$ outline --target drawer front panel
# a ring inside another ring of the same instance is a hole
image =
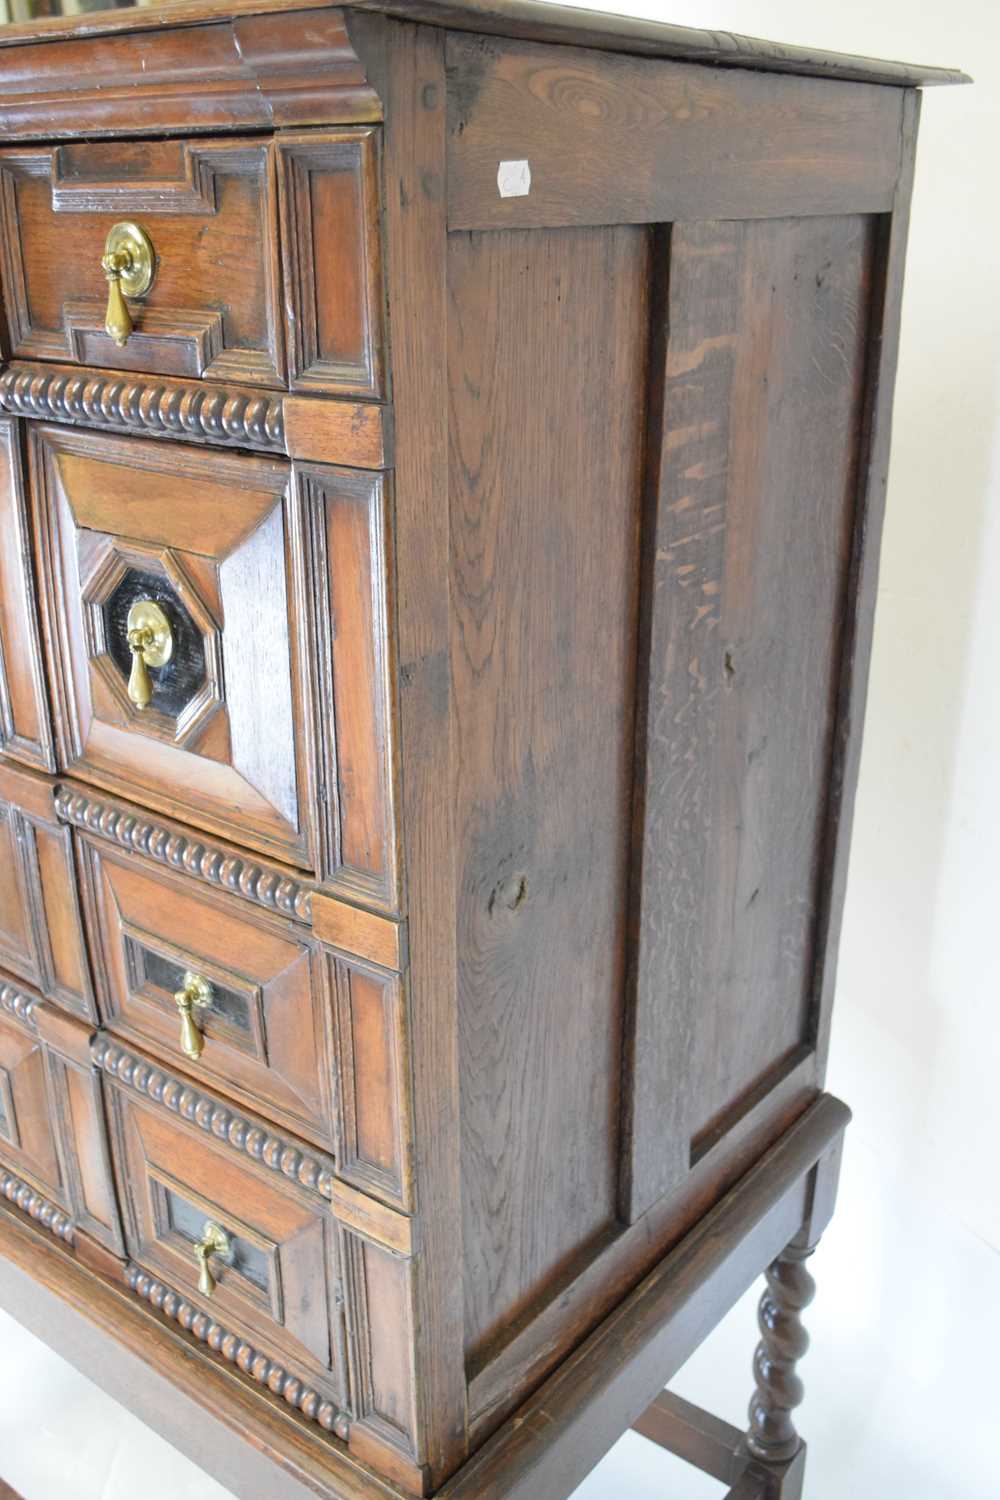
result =
[[[111,1077],[107,1088],[115,1162],[129,1255],[142,1270],[163,1282],[234,1334],[287,1363],[287,1369],[343,1412],[348,1404],[343,1303],[336,1227],[327,1202],[292,1180],[262,1168],[153,1103],[138,1099]],[[195,1246],[206,1241],[207,1226],[214,1226],[216,1250],[202,1257]],[[202,1264],[207,1258],[210,1283],[203,1277]]]
[[[386,385],[383,350],[383,292],[379,243],[379,130],[367,128],[350,131],[318,132],[278,137],[277,149],[281,207],[284,280],[288,325],[289,384],[296,390],[343,396],[380,397]]]
[[[311,680],[305,555],[301,506],[291,487],[290,467],[282,462],[41,426],[31,431],[36,512],[52,690],[59,709],[58,747],[62,766],[125,795],[306,868],[314,859],[312,738],[307,732]],[[155,650],[136,651],[129,642],[134,623],[145,628],[150,617],[159,622]],[[141,654],[142,672],[138,690],[134,673]]]
[[[267,141],[80,142],[52,147],[27,147],[0,153],[0,186],[5,250],[0,258],[13,354],[153,373],[274,386],[284,384],[284,356],[278,292],[276,205],[272,151]],[[148,292],[127,302],[134,329],[120,348],[104,330],[110,290],[102,264],[109,233],[115,223],[137,223],[151,243],[156,266]]]
[[[52,1093],[44,1047],[35,1028],[20,1024],[0,1008],[0,1159],[60,1207],[69,1210],[67,1186],[62,1170],[53,1119]]]
[[[111,1032],[152,1050],[293,1130],[332,1149],[332,1027],[323,969],[307,929],[150,865],[137,858],[82,837],[80,862],[91,929],[101,1015]],[[206,987],[192,996],[191,1021],[196,1058],[184,1047],[184,1016],[175,996],[184,994],[191,975]]]
[[[31,574],[28,512],[20,460],[18,424],[9,417],[0,417],[0,750],[37,770],[55,769],[38,621],[36,617],[34,581]]]
[[[97,1018],[84,939],[70,835],[56,820],[53,784],[0,761],[0,965],[83,1018]]]
[[[0,975],[0,1174],[3,1193],[63,1238],[72,1241],[80,1230],[112,1253],[121,1254],[124,1246],[113,1184],[100,1084],[89,1050],[90,1029],[42,1001],[38,996]]]

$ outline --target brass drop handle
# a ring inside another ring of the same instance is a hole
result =
[[[138,600],[130,609],[126,624],[128,645],[132,654],[132,666],[128,686],[129,698],[140,712],[148,708],[153,696],[153,687],[148,668],[161,668],[169,662],[173,653],[173,634],[169,620],[161,607],[151,600]]]
[[[105,331],[117,346],[124,347],[133,331],[133,324],[126,297],[140,298],[149,290],[155,267],[155,253],[146,232],[135,223],[121,222],[113,226],[107,237],[101,264],[108,282],[108,301],[105,324]]]
[[[213,1221],[207,1221],[204,1227],[202,1239],[195,1243],[194,1251],[199,1267],[198,1291],[207,1298],[212,1296],[217,1285],[210,1263],[213,1256],[220,1256],[227,1260],[231,1258],[232,1247],[230,1238],[222,1227]]]
[[[209,981],[191,971],[184,974],[184,987],[173,996],[181,1017],[181,1032],[180,1039],[182,1050],[191,1059],[197,1061],[203,1052],[204,1039],[194,1015],[194,1010],[207,1008],[213,1001],[213,990]]]

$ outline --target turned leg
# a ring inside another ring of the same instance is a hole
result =
[[[788,1464],[803,1446],[793,1421],[793,1410],[803,1401],[804,1387],[795,1367],[808,1349],[809,1337],[800,1315],[814,1297],[815,1283],[804,1262],[813,1248],[793,1242],[766,1271],[767,1287],[759,1303],[758,1320],[761,1336],[753,1362],[756,1390],[750,1405],[747,1446],[752,1456],[765,1463],[777,1465]]]

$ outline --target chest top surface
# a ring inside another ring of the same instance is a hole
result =
[[[660,57],[760,70],[909,86],[964,83],[971,80],[961,70],[859,56],[624,15],[555,4],[547,0],[349,0],[340,11],[375,11],[431,25],[530,40],[590,47],[636,55]],[[21,0],[13,19],[0,26],[0,46],[10,47],[45,39],[76,38],[155,29],[285,11],[331,10],[327,0],[125,0],[113,9],[79,8],[79,0]]]

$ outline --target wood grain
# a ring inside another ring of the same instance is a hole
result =
[[[33,424],[30,433],[34,466],[36,540],[44,576],[44,604],[52,691],[60,706],[59,754],[62,766],[119,794],[306,868],[315,860],[317,801],[309,724],[313,683],[304,517],[286,463]],[[200,640],[206,664],[179,712],[159,710],[157,696],[143,715],[128,703],[126,673],[104,621],[119,577],[137,572],[163,593],[175,632],[186,622],[188,645],[177,651],[175,671],[183,668]]]
[[[234,1494],[266,1494],[270,1500],[315,1500],[318,1494],[337,1500],[406,1500],[403,1490],[384,1482],[352,1459],[344,1445],[304,1418],[295,1419],[285,1401],[257,1385],[250,1375],[209,1350],[195,1335],[143,1300],[95,1274],[65,1254],[4,1204],[0,1209],[0,1250],[5,1261],[0,1293],[2,1304],[38,1337],[48,1343]]]
[[[391,970],[400,970],[405,966],[406,929],[396,922],[318,893],[312,897],[311,908],[312,924],[317,937],[329,946]]]
[[[848,1110],[830,1095],[823,1095],[782,1139],[620,1305],[614,1314],[599,1327],[441,1492],[441,1500],[534,1500],[540,1495],[569,1496],[624,1430],[628,1429],[701,1342],[706,1327],[714,1324],[757,1278],[762,1259],[778,1254],[802,1222],[807,1174],[850,1119]]]
[[[642,890],[638,937],[632,1095],[627,1102],[628,1218],[637,1218],[688,1173],[691,1155],[714,1144],[749,1091],[811,1041],[809,1010],[818,887],[854,501],[873,242],[871,221],[850,218],[675,226],[671,244],[667,350],[649,646],[650,686],[643,717]]]
[[[397,572],[397,688],[401,755],[401,836],[405,850],[410,967],[407,991],[416,1141],[414,1193],[421,1214],[421,1247],[413,1273],[413,1327],[434,1333],[415,1340],[418,1461],[426,1465],[429,1486],[440,1484],[468,1454],[463,1300],[464,1262],[459,1164],[460,1117],[456,975],[455,852],[451,798],[450,627],[446,579],[449,571],[447,324],[445,249],[445,84],[443,35],[422,28],[359,16],[351,34],[387,110],[384,144],[386,279],[392,337],[397,454],[395,481],[395,553]]]
[[[53,770],[55,763],[37,613],[35,577],[30,552],[30,532],[20,452],[20,424],[4,416],[0,420],[0,750],[36,770]]]
[[[114,1037],[150,1050],[166,1064],[180,1067],[319,1146],[334,1146],[332,1037],[322,965],[308,929],[245,904],[228,895],[210,893],[183,876],[166,872],[130,854],[85,838],[80,841],[80,861],[102,1021]],[[194,1063],[183,1054],[175,995],[188,971],[206,979],[220,993],[218,1002],[195,1018],[204,1041],[201,1055]]]
[[[314,562],[311,610],[317,630],[317,740],[328,797],[323,824],[323,879],[349,899],[395,912],[400,905],[395,749],[397,733],[393,687],[393,539],[390,527],[391,496],[381,475],[295,465],[295,483],[307,516]]]
[[[901,93],[889,89],[808,79],[782,79],[520,43],[498,47],[459,35],[449,39],[449,145],[448,216],[450,229],[488,229],[759,218],[883,211],[891,207],[900,160]],[[526,159],[532,168],[530,193],[503,198],[497,189],[499,162]]]
[[[143,11],[107,28],[100,42],[87,41],[88,29],[100,29],[100,23],[55,26],[51,42],[33,28],[0,39],[22,43],[6,54],[0,80],[0,129],[6,139],[78,137],[81,118],[86,118],[89,135],[183,133],[194,127],[203,133],[222,130],[291,128],[315,124],[354,124],[380,120],[382,111],[348,38],[343,11],[325,5],[319,15],[309,0],[300,8],[260,6],[257,14],[244,14],[238,4],[216,21],[211,10],[191,6],[176,18],[206,24],[171,28]]]
[[[284,336],[277,299],[277,201],[273,156],[268,143],[220,141],[75,144],[71,146],[17,148],[0,153],[0,196],[5,232],[0,265],[13,354],[23,357],[266,386],[284,385]],[[118,348],[104,330],[108,287],[101,265],[110,216],[139,220],[153,243],[157,266],[149,292],[129,304],[135,329],[124,348]]]
[[[52,781],[0,761],[0,965],[40,989],[59,1004],[84,1019],[97,1018],[77,885],[71,837],[57,820]]]
[[[278,179],[281,193],[282,243],[291,389],[346,396],[380,397],[385,389],[382,267],[380,237],[380,130],[372,129],[282,136],[277,144]]]
[[[615,1223],[625,908],[629,832],[649,242],[645,230],[626,228],[546,234],[452,235],[449,240],[452,560],[452,676],[456,750],[457,886],[461,1012],[464,1220],[467,1260],[466,1337],[477,1359],[488,1340],[503,1339],[531,1299],[552,1295],[554,1282]],[[572,362],[576,374],[569,385],[559,375]]]
[[[898,355],[903,282],[920,112],[920,95],[910,93],[905,100],[902,165],[892,216],[880,223],[871,302],[871,360],[868,374],[865,412],[859,447],[857,515],[853,544],[847,615],[844,629],[835,750],[832,762],[822,904],[817,931],[813,1024],[820,1063],[825,1068],[835,992],[838,948],[843,916],[855,798],[859,773],[872,644],[891,444],[892,408]]]
[[[640,17],[531,0],[351,0],[351,11],[374,10],[433,25],[501,37],[511,37],[646,56],[708,63],[734,68],[912,86],[965,83],[971,79],[958,69],[922,66],[833,52],[721,31],[692,28]]]

